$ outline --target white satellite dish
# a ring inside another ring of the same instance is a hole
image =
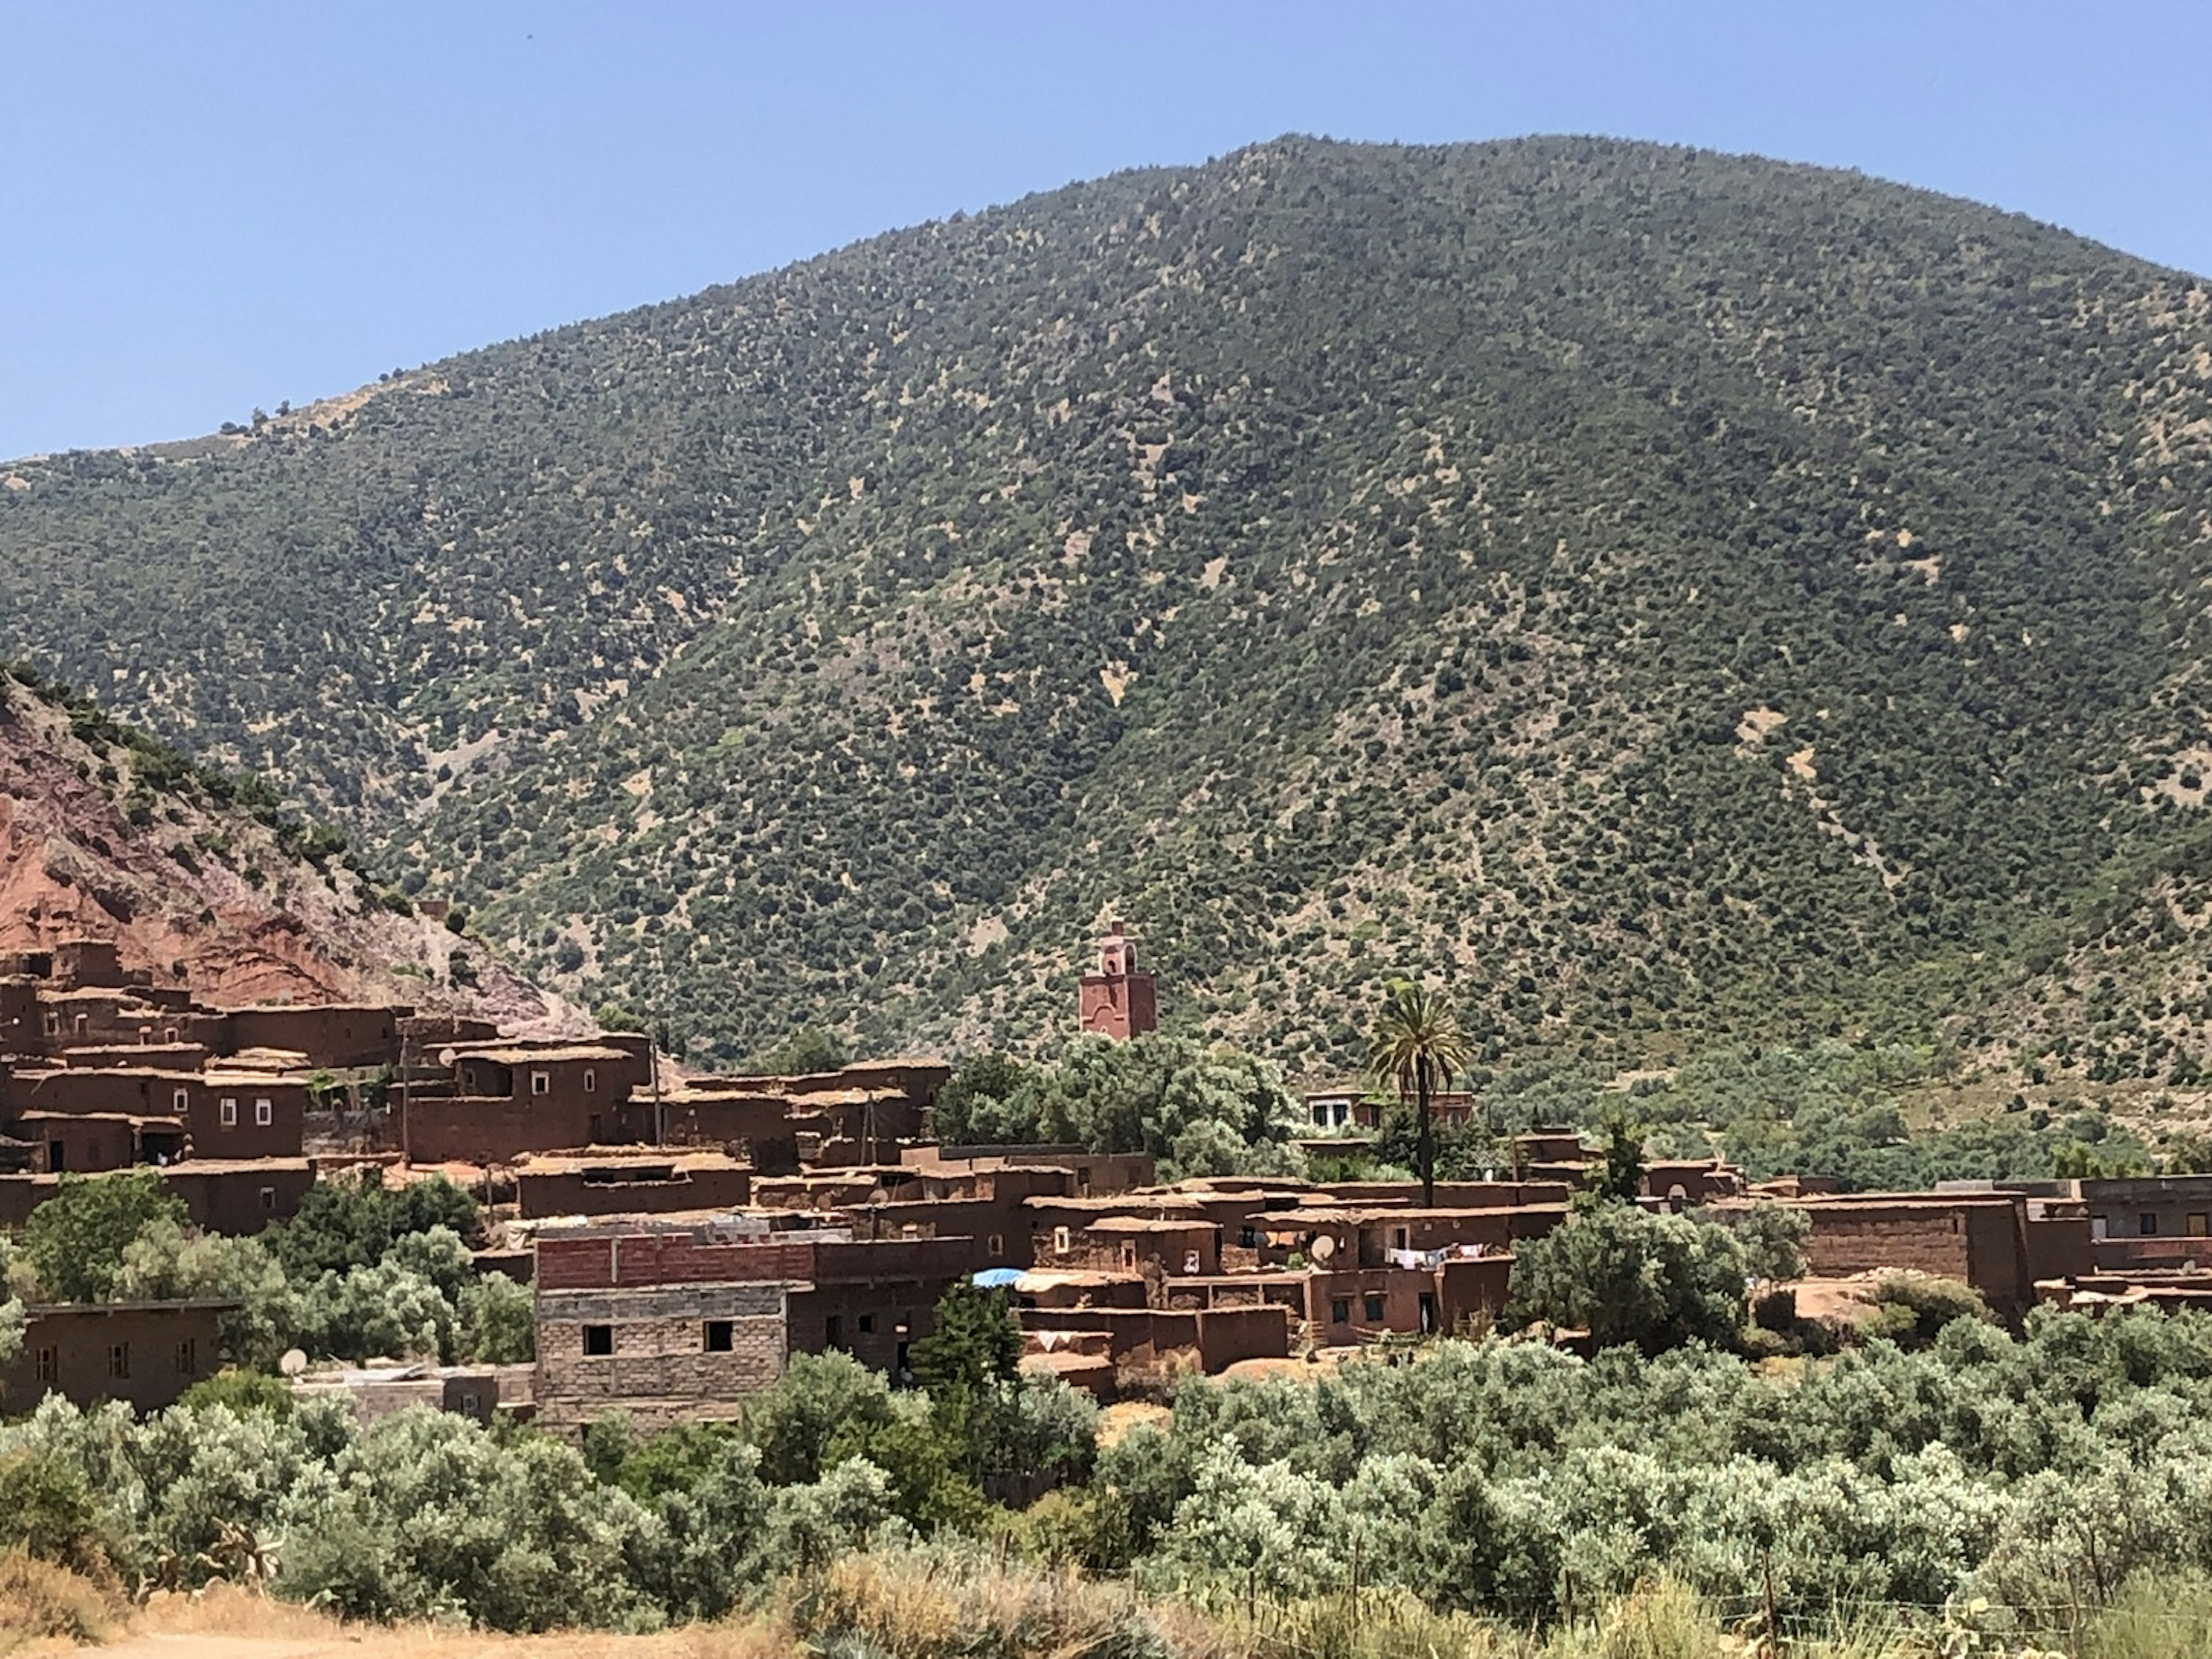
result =
[[[1327,1261],[1336,1253],[1337,1244],[1333,1236],[1323,1234],[1316,1236],[1312,1243],[1312,1254],[1317,1260]]]
[[[297,1377],[307,1370],[308,1364],[307,1358],[302,1350],[295,1347],[288,1350],[282,1355],[278,1363],[280,1370],[286,1377]]]

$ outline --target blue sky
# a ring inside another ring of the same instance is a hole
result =
[[[1228,3],[968,5],[511,4],[480,0],[250,8],[0,1],[0,454],[181,437],[475,345],[693,290],[880,231],[1136,164],[1194,162],[1287,131],[1425,143],[1548,131],[1607,132],[1843,166],[2019,210],[2160,262],[2212,273],[2212,4],[1776,1],[1772,3],[1250,4]]]

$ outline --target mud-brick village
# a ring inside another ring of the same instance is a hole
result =
[[[1109,1401],[1187,1376],[1330,1364],[1357,1350],[1490,1328],[1512,1295],[1516,1248],[1555,1229],[1604,1168],[1600,1150],[1571,1131],[1539,1127],[1513,1136],[1486,1178],[1419,1182],[1238,1177],[1158,1182],[1152,1157],[1060,1145],[947,1145],[933,1133],[933,1105],[951,1068],[934,1057],[889,1056],[811,1076],[689,1073],[633,1032],[526,1040],[466,1018],[364,1005],[210,1006],[88,939],[0,961],[0,1227],[16,1232],[68,1183],[154,1176],[201,1232],[246,1237],[294,1216],[318,1182],[370,1181],[394,1189],[436,1176],[474,1195],[487,1224],[475,1261],[534,1287],[533,1364],[294,1368],[299,1389],[343,1392],[368,1413],[426,1402],[484,1418],[504,1413],[572,1433],[611,1410],[647,1426],[732,1419],[798,1354],[843,1352],[900,1385],[945,1292],[964,1284],[1001,1289],[1022,1328],[1023,1365]],[[2203,1274],[2212,1176],[1942,1183],[1929,1192],[1850,1193],[1802,1177],[1749,1184],[1724,1161],[1644,1161],[1635,1202],[1651,1211],[1778,1206],[1804,1218],[1805,1276],[1782,1289],[1806,1312],[1899,1269],[1964,1282],[2012,1321],[2039,1302],[2075,1309],[2212,1306],[2212,1274]],[[222,1366],[221,1300],[186,1297],[36,1304],[0,1400],[19,1413],[46,1393],[159,1408]],[[1120,927],[1098,943],[1069,1024],[1094,1037],[1128,1042],[1153,1030],[1160,990]],[[1371,1079],[1309,1088],[1303,1146],[1318,1159],[1377,1130],[1393,1103]],[[1439,1090],[1428,1104],[1443,1132],[1477,1109],[1465,1091]]]

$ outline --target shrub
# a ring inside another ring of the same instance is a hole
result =
[[[1859,1322],[1856,1329],[1861,1340],[1890,1340],[1909,1348],[1932,1343],[1954,1320],[1966,1319],[1992,1325],[1999,1322],[1981,1294],[1960,1281],[1901,1269],[1884,1274],[1875,1282],[1870,1298],[1875,1312]]]
[[[187,1412],[198,1412],[219,1406],[238,1416],[251,1412],[264,1413],[281,1419],[292,1416],[297,1401],[290,1385],[283,1378],[256,1370],[227,1368],[195,1383],[183,1394],[178,1404]]]

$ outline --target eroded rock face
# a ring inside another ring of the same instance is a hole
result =
[[[0,676],[0,952],[44,950],[76,938],[114,942],[125,967],[152,971],[156,984],[190,984],[208,1003],[386,1001],[465,1013],[511,1028],[560,1032],[589,1026],[577,1012],[509,973],[474,943],[459,939],[438,923],[383,908],[361,878],[334,860],[325,868],[284,850],[273,832],[243,810],[218,803],[191,786],[169,792],[135,791],[131,750],[80,739],[64,713]],[[479,981],[474,988],[450,984],[450,957],[459,949]]]

